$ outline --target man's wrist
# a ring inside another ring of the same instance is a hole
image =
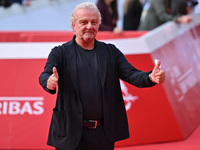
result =
[[[154,82],[153,81],[151,77],[151,72],[148,77],[149,82],[152,83],[156,83]]]

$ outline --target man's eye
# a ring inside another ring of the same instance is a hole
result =
[[[87,24],[87,22],[86,21],[82,21],[81,24]]]
[[[97,24],[97,21],[93,21],[92,24],[95,25]]]

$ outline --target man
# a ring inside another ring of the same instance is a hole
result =
[[[181,13],[185,12],[187,8],[184,8],[183,4],[185,0],[152,0],[149,2],[149,6],[147,11],[145,17],[141,17],[143,18],[139,26],[139,30],[152,30],[161,25],[169,21],[174,21],[177,23],[181,23],[186,24],[191,22],[192,21],[192,17],[188,14],[183,15]],[[180,4],[182,5],[180,8]]]
[[[52,117],[47,144],[54,147],[58,150],[62,149],[67,150],[113,150],[115,142],[129,137],[128,125],[124,101],[122,95],[120,85],[119,78],[132,84],[138,87],[149,87],[153,86],[157,83],[163,83],[165,79],[165,72],[159,68],[160,62],[159,60],[152,72],[143,72],[136,69],[130,64],[128,62],[124,56],[114,45],[105,43],[95,40],[101,20],[101,15],[95,4],[91,3],[82,3],[75,8],[72,13],[70,19],[71,25],[75,33],[74,39],[60,46],[53,48],[48,57],[44,70],[41,74],[39,80],[42,87],[48,92],[52,94],[56,94],[56,87],[58,83],[58,90],[56,104]]]

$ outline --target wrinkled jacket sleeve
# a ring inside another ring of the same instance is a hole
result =
[[[153,0],[155,1],[151,3],[151,4],[155,11],[155,15],[159,18],[160,21],[165,22],[169,21],[173,21],[177,20],[177,18],[181,15],[177,13],[179,12],[175,13],[177,14],[171,14],[167,13],[167,8],[164,0]],[[177,5],[173,6],[175,5],[172,6],[175,7]],[[174,9],[176,8],[172,8]]]
[[[54,47],[51,51],[47,59],[47,61],[45,65],[44,70],[40,75],[39,80],[40,85],[42,86],[44,90],[52,94],[55,94],[56,93],[56,89],[52,90],[49,90],[47,87],[47,81],[49,77],[53,74],[53,67],[57,67],[56,68],[58,72],[59,75],[60,65],[60,61],[62,56],[61,53],[61,49],[58,47]]]
[[[156,83],[151,82],[150,78],[149,80],[149,75],[151,72],[152,71],[145,72],[137,69],[130,64],[125,57],[121,51],[117,49],[114,45],[112,45],[112,49],[116,51],[115,52],[116,56],[115,56],[117,63],[117,68],[119,76],[119,78],[135,86],[140,88],[145,87],[150,87],[156,85]]]

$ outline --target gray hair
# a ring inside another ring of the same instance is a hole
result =
[[[101,24],[101,15],[99,10],[95,4],[91,2],[84,2],[86,3],[81,3],[75,7],[70,16],[70,25],[73,30],[73,24],[75,24],[77,18],[76,14],[77,10],[82,9],[89,9],[94,10],[98,13],[99,17],[99,24]]]

